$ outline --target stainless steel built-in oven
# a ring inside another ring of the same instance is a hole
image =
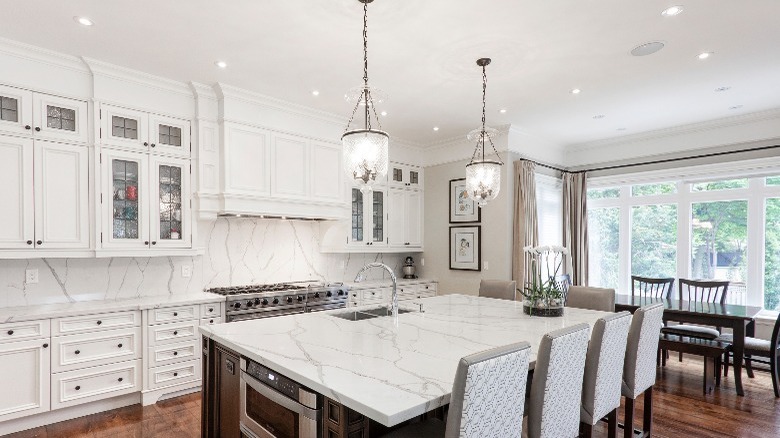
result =
[[[296,382],[253,361],[242,358],[240,378],[240,424],[242,435],[251,438],[317,438],[321,436],[321,428],[323,397]]]

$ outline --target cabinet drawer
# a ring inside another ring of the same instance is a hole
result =
[[[398,286],[398,292],[399,296],[402,295],[413,295],[417,293],[420,286],[416,285],[405,285],[403,286]]]
[[[179,362],[198,359],[201,352],[200,349],[200,342],[197,340],[182,343],[162,345],[148,348],[148,366],[151,368]]]
[[[429,283],[427,284],[422,284],[418,285],[418,288],[419,292],[423,293],[428,292],[432,292],[435,294],[437,290],[437,283]]]
[[[0,343],[4,342],[8,342],[49,337],[50,333],[50,320],[42,320],[40,321],[36,321],[16,322],[0,324]]]
[[[52,374],[51,379],[51,393],[52,409],[66,407],[126,394],[138,391],[141,378],[141,359],[116,364],[106,365],[85,369]]]
[[[200,318],[200,310],[198,305],[186,305],[188,306],[183,306],[155,309],[149,310],[148,316],[150,325],[195,319]]]
[[[200,360],[193,360],[191,361],[163,366],[150,369],[149,384],[149,389],[155,389],[201,379],[202,371]]]
[[[223,319],[220,317],[213,317],[211,318],[205,318],[200,320],[200,325],[210,325],[219,324],[223,322]]]
[[[209,303],[207,304],[201,304],[200,309],[201,307],[201,317],[203,318],[222,317],[222,305],[225,303]]]
[[[387,293],[384,289],[371,289],[362,291],[362,301],[364,302],[379,301],[383,301],[385,296],[389,296],[391,292]]]
[[[142,330],[139,326],[134,328],[114,330],[52,338],[52,372],[68,371],[83,368],[120,362],[140,358],[142,349],[141,344]]]
[[[148,327],[148,345],[151,346],[174,343],[197,338],[197,328],[199,324],[199,320],[186,321],[188,322],[166,324]]]
[[[128,311],[126,312],[120,312],[61,318],[53,320],[52,335],[55,336],[107,330],[140,326],[140,311]]]

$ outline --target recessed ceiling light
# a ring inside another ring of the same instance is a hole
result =
[[[575,88],[569,91],[571,92],[569,93],[574,94],[579,94],[581,93],[581,89],[577,88]]]
[[[732,88],[729,86],[721,86],[723,87],[719,87],[714,90],[716,92],[724,92],[729,90]]]
[[[714,53],[712,52],[703,52],[698,55],[697,54],[698,59],[703,60],[707,59]]]
[[[90,26],[94,25],[94,22],[90,19],[86,17],[84,17],[74,16],[73,19],[78,23],[84,26]]]
[[[743,105],[737,105],[729,107],[729,110],[737,110],[743,108]]]
[[[502,114],[506,114],[507,113],[507,109],[501,109],[498,111]]]
[[[312,93],[313,96],[317,96],[321,93],[317,90],[313,90]]]
[[[224,61],[219,61],[215,62],[215,64],[216,66],[223,69],[227,67],[227,63]]]
[[[662,16],[669,17],[678,15],[683,11],[683,7],[679,5],[675,5],[677,6],[672,6],[662,11]]]
[[[439,127],[437,126],[435,127],[433,127],[434,132],[435,131],[438,131],[439,129]]]
[[[387,116],[388,112],[387,114],[387,111],[382,111],[380,114],[383,116]]]
[[[601,119],[605,118],[605,115],[601,114],[597,114],[599,115],[595,115],[594,114],[593,119]]]
[[[645,56],[653,54],[659,51],[664,48],[665,44],[659,41],[653,41],[646,43],[642,44],[632,49],[630,53],[634,56]]]

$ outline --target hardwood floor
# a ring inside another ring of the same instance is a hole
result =
[[[699,437],[780,437],[780,400],[774,398],[769,373],[757,372],[755,379],[743,378],[746,394],[745,398],[736,396],[733,383],[733,373],[723,380],[720,388],[706,396],[702,394],[701,384],[702,362],[696,358],[686,356],[684,363],[672,359],[665,368],[661,369],[655,391],[654,436],[670,438]],[[198,393],[159,402],[155,405],[144,407],[137,405],[46,426],[7,436],[15,438],[48,437],[88,438],[163,437],[200,437],[200,397]],[[600,424],[593,436],[605,436],[606,426]],[[637,409],[637,417],[641,419],[641,400]]]

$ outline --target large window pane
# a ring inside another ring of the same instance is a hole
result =
[[[766,200],[765,243],[765,251],[764,308],[774,310],[780,310],[780,199],[776,198]]]
[[[691,190],[694,192],[713,191],[746,188],[748,187],[748,178],[743,178],[741,179],[736,179],[716,181],[708,182],[696,183],[691,186]]]
[[[618,288],[619,254],[619,207],[610,208],[595,208],[589,209],[588,214],[589,259],[588,285],[613,288]]]
[[[780,176],[776,176],[778,177],[767,177],[766,180],[766,185],[769,186],[780,186]]]
[[[676,193],[676,183],[658,183],[656,184],[648,184],[636,185],[632,186],[632,196],[636,197],[639,196],[645,196],[656,195],[671,194]]]
[[[620,194],[620,188],[597,188],[593,189],[587,189],[587,199],[599,199],[614,198],[618,198]]]
[[[743,283],[747,277],[747,200],[700,203],[692,203],[692,218],[691,222],[692,234],[691,248],[693,277],[699,279],[707,279],[728,280],[735,283],[734,288],[730,288],[729,295],[733,295],[729,302],[741,301],[741,298],[735,296],[738,292],[738,283]]]
[[[635,275],[647,277],[676,277],[677,233],[677,204],[664,204],[657,205],[636,206],[632,208],[631,237],[631,275]]]

